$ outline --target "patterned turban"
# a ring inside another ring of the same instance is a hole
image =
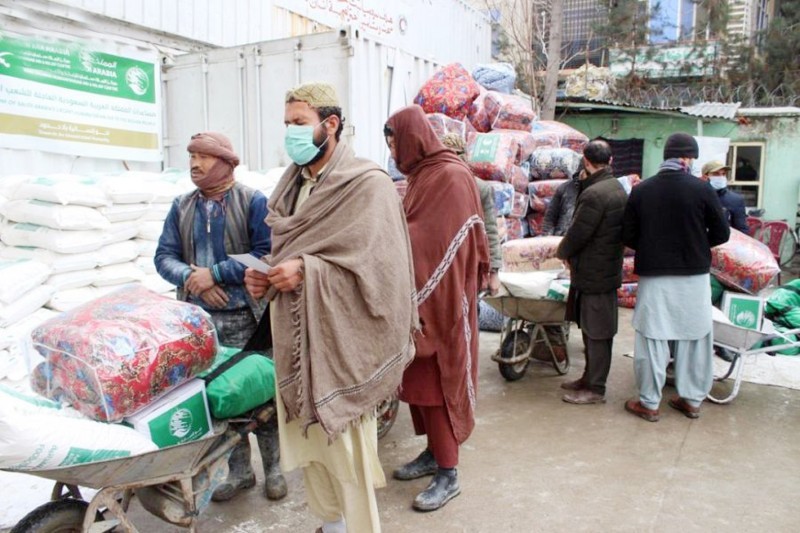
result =
[[[330,107],[341,107],[335,90],[332,85],[325,83],[306,83],[288,91],[286,94],[286,103],[294,101],[305,102],[310,106],[315,108]]]

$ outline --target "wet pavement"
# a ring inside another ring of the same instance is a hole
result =
[[[380,443],[380,451],[389,486],[377,492],[384,533],[448,532],[719,532],[791,532],[800,530],[800,390],[744,383],[738,396],[730,405],[703,404],[701,418],[692,421],[662,402],[661,421],[652,424],[624,412],[623,401],[636,395],[632,359],[623,355],[632,351],[631,310],[622,309],[605,404],[578,406],[561,402],[560,382],[578,377],[584,365],[580,335],[574,327],[569,344],[573,365],[566,377],[558,376],[551,366],[535,363],[520,381],[506,382],[489,356],[499,345],[499,334],[482,333],[476,431],[462,447],[459,475],[463,493],[439,511],[422,514],[411,509],[412,499],[428,484],[428,479],[401,482],[391,479],[391,470],[416,456],[424,446],[424,439],[413,435],[408,408],[404,405],[394,427]],[[312,532],[321,524],[308,510],[299,472],[288,474],[290,495],[278,503],[262,499],[262,475],[256,488],[226,504],[212,503],[200,518],[200,531],[217,533]],[[143,533],[186,531],[153,518],[134,503],[130,516]]]

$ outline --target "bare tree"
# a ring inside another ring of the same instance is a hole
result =
[[[553,120],[555,116],[556,97],[559,71],[561,63],[561,54],[563,19],[563,2],[559,1],[553,1],[550,7],[549,34],[547,52],[546,72],[542,102],[541,118],[544,120]]]
[[[556,0],[484,0],[485,7],[491,12],[499,12],[502,14],[498,23],[507,40],[502,59],[514,63],[518,76],[518,88],[531,96],[533,108],[540,112],[540,118],[552,120],[554,116],[559,74],[561,68],[576,57],[593,51],[584,46],[579,49],[571,46],[568,40],[562,39],[563,20],[563,2]],[[567,49],[572,49],[572,56],[568,57]]]

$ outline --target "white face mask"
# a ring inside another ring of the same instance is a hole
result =
[[[709,178],[709,182],[713,188],[717,190],[724,189],[727,185],[727,178],[724,176],[713,176]]]

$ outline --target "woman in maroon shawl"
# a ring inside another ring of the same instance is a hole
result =
[[[482,209],[478,190],[468,167],[438,139],[421,107],[414,105],[399,110],[388,119],[384,132],[397,168],[408,177],[408,189],[403,203],[410,235],[421,329],[416,336],[416,356],[404,373],[400,394],[401,399],[409,403],[416,434],[427,434],[427,448],[417,458],[394,472],[394,477],[403,481],[433,474],[434,478],[426,489],[416,497],[413,507],[421,511],[435,511],[460,493],[456,469],[458,462],[458,446],[468,438],[474,426],[474,412],[476,400],[478,343],[477,294],[489,264],[487,241],[482,222]]]

